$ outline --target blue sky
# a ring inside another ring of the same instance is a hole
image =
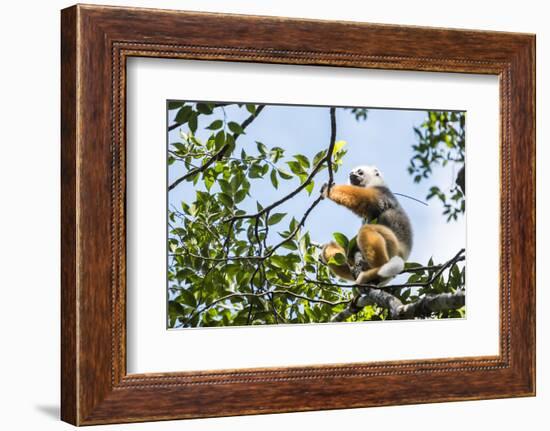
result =
[[[380,169],[387,184],[394,192],[402,193],[423,200],[431,186],[437,185],[445,192],[453,186],[456,173],[453,164],[435,169],[433,176],[416,185],[406,170],[413,153],[411,146],[417,142],[412,128],[421,124],[426,117],[426,111],[381,109],[369,109],[368,119],[357,121],[351,111],[338,108],[336,112],[337,130],[337,140],[346,140],[348,153],[344,157],[343,164],[335,175],[335,183],[347,183],[348,173],[357,165],[375,165]],[[286,149],[285,160],[298,153],[311,157],[329,145],[330,133],[329,107],[268,105],[239,139],[235,154],[240,154],[241,147],[246,147],[248,154],[256,154],[256,139],[262,142],[268,147],[278,146]],[[466,243],[465,217],[459,216],[458,221],[447,222],[442,213],[442,207],[438,201],[430,199],[428,207],[407,198],[398,196],[399,201],[410,217],[414,232],[414,245],[409,260],[425,264],[432,257],[436,263],[447,261]],[[356,234],[361,224],[360,219],[345,208],[326,199],[318,205],[308,219],[305,228],[309,231],[313,241],[323,243],[331,241],[333,232],[342,232],[350,238]],[[256,199],[264,206],[293,190],[299,184],[297,179],[286,181],[282,179],[278,190],[273,189],[269,180],[252,180],[251,196],[239,205],[244,209],[256,210]],[[287,226],[291,216],[299,218],[318,195],[320,187],[329,178],[326,170],[317,175],[315,189],[310,196],[304,191],[280,207],[275,211],[289,213],[280,226]],[[182,200],[189,201],[194,200],[194,186],[189,183],[182,183],[169,193],[169,203],[178,206]],[[199,116],[198,138],[206,138],[210,131],[203,131],[214,119],[223,118],[223,112],[219,108],[209,117]],[[228,120],[242,122],[249,114],[245,109],[232,106],[224,109]],[[169,169],[169,183],[185,173],[182,164],[174,163]],[[179,128],[169,132],[169,143],[180,141]],[[173,122],[174,110],[169,117],[169,125]],[[197,187],[204,189],[199,182]],[[187,125],[181,129],[187,131]]]

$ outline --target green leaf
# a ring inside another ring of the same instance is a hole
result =
[[[187,148],[184,144],[177,142],[176,142],[172,144],[173,147],[177,149],[180,153],[184,154],[187,153]]]
[[[293,251],[298,250],[298,247],[295,241],[289,241],[282,244],[282,247]]]
[[[168,302],[168,312],[170,316],[176,317],[180,316],[184,314],[184,310],[182,305],[179,303],[172,300]]]
[[[197,305],[196,299],[190,290],[185,289],[180,292],[180,294],[177,298],[178,302],[194,307],[198,306]]]
[[[220,129],[223,125],[223,121],[218,119],[214,121],[206,128],[210,130],[215,130]]]
[[[227,207],[233,207],[233,201],[231,197],[227,194],[223,193],[219,193],[218,196],[219,199],[221,203]]]
[[[268,151],[267,147],[262,143],[258,141],[256,141],[257,147],[260,154],[265,155],[263,156],[267,155]]]
[[[284,179],[288,180],[293,178],[293,176],[287,172],[283,170],[278,168],[277,170],[279,174],[280,177]]]
[[[221,130],[216,134],[215,139],[215,146],[216,150],[219,150],[225,143],[225,132],[222,130]]]
[[[271,215],[268,220],[268,225],[273,225],[281,221],[286,215],[286,213],[276,213],[272,215]]]
[[[279,268],[284,269],[287,267],[287,263],[283,256],[277,255],[275,255],[270,258],[271,263],[275,266]]]
[[[205,176],[204,180],[204,184],[205,184],[207,190],[210,191],[211,188],[214,183],[214,179],[213,178],[209,176]]]
[[[305,173],[302,166],[299,162],[295,161],[288,161],[287,164],[293,173],[298,175],[299,174]]]
[[[243,201],[247,195],[247,189],[242,189],[235,193],[235,198],[234,196],[235,203],[239,203]]]
[[[189,106],[184,106],[178,111],[174,120],[176,123],[181,124],[185,124],[189,119],[192,113],[193,112],[191,107]]]
[[[198,127],[197,114],[195,113],[193,113],[190,117],[188,121],[188,123],[190,130],[194,133],[192,134],[196,133],[197,127]]]
[[[248,174],[249,178],[261,178],[263,175],[263,168],[258,164],[254,164],[250,166],[249,172]]]
[[[246,104],[246,107],[247,111],[253,115],[257,114],[256,113],[256,106],[253,104]]]
[[[408,277],[407,283],[415,283],[421,280],[423,275],[415,273]]]
[[[321,150],[321,151],[317,153],[314,157],[313,162],[314,165],[316,165],[324,158],[326,154],[326,150]]]
[[[357,241],[357,236],[354,236],[349,242],[347,247],[346,249],[346,253],[347,255],[351,255],[353,253],[358,250]]]
[[[311,181],[305,188],[305,189],[308,193],[310,196],[314,188],[314,181]]]
[[[276,255],[272,256],[272,262],[278,267],[282,269],[295,270],[296,263],[300,262],[300,257],[296,255],[291,253],[284,256]],[[277,276],[282,279],[282,273]]]
[[[183,106],[185,102],[175,101],[169,101],[168,104],[168,110],[178,109],[179,108]]]
[[[336,141],[333,150],[333,154],[334,154],[340,151],[347,143],[346,141],[340,140],[341,141]]]
[[[338,245],[339,245],[345,249],[347,249],[349,244],[349,239],[344,234],[339,232],[335,232],[334,234],[333,232],[333,236]]]
[[[331,264],[339,265],[343,265],[347,263],[347,260],[343,253],[337,253],[330,259],[328,263]]]
[[[223,179],[218,179],[218,184],[219,184],[222,191],[223,192],[229,195],[231,195],[233,191],[232,187],[229,182]]]
[[[277,172],[274,168],[271,172],[270,176],[271,182],[275,189],[278,189],[278,183]]]
[[[238,190],[241,185],[243,181],[243,176],[241,172],[236,172],[231,179],[231,182],[230,180],[231,187],[234,192]]]
[[[197,111],[202,114],[208,115],[212,114],[213,110],[212,107],[207,104],[203,103],[198,103],[196,106]]]
[[[236,135],[240,134],[244,134],[244,131],[240,124],[239,124],[235,122],[229,122],[228,125],[229,129]]]
[[[310,167],[310,163],[308,158],[303,155],[299,154],[298,155],[294,155],[294,157],[300,164],[303,168],[307,169]]]

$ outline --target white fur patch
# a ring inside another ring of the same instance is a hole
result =
[[[394,276],[400,273],[404,269],[405,263],[402,258],[398,256],[394,256],[378,270],[378,275],[385,278]]]

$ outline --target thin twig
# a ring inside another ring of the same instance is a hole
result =
[[[327,193],[330,193],[330,190],[334,183],[334,178],[332,162],[332,153],[336,139],[336,108],[331,106],[330,111],[331,129],[331,133],[329,149],[329,154],[327,154],[328,158],[328,169],[329,179],[327,187],[328,187]]]

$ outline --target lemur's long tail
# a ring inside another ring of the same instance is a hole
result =
[[[394,277],[398,274],[404,270],[405,264],[404,260],[399,256],[393,256],[390,260],[380,267],[378,271],[378,275],[384,278]]]

